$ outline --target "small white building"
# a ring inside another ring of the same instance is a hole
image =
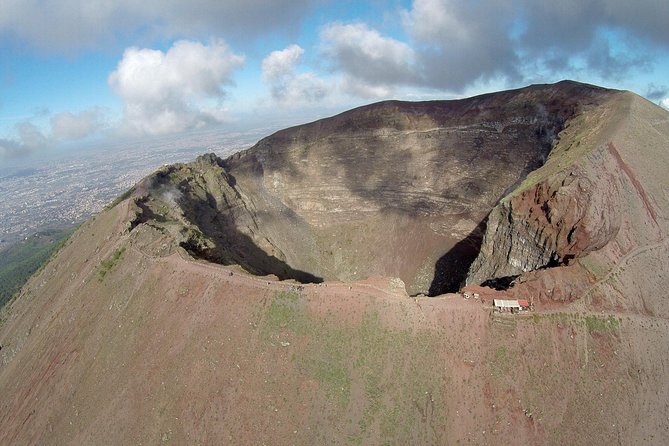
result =
[[[528,301],[523,299],[521,300],[512,300],[494,299],[493,304],[494,308],[499,311],[508,311],[515,312],[528,310],[530,306]]]

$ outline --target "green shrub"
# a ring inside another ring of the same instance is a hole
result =
[[[101,262],[100,268],[98,270],[98,277],[101,282],[108,273],[109,273],[122,257],[124,252],[126,248],[123,247],[116,250],[111,256],[111,257]]]

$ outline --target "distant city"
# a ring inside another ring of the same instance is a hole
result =
[[[241,133],[206,132],[173,138],[141,143],[128,143],[105,148],[66,154],[54,162],[53,157],[0,170],[0,250],[39,231],[51,228],[65,228],[74,226],[100,211],[117,196],[130,188],[139,180],[164,164],[190,161],[203,152],[213,152],[222,157],[226,157],[235,152],[250,146],[275,129],[259,129]]]

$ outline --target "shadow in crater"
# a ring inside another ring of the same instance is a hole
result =
[[[498,291],[504,291],[509,289],[513,287],[515,279],[519,277],[519,275],[514,275],[510,276],[506,276],[497,278],[489,279],[480,284],[481,286],[491,288]]]
[[[435,263],[435,273],[428,292],[428,296],[436,296],[442,294],[456,292],[461,288],[465,281],[469,268],[476,258],[480,251],[483,237],[486,227],[487,217],[477,225],[475,229],[463,239],[457,243]]]
[[[266,275],[273,274],[281,280],[294,279],[302,283],[322,283],[324,279],[310,273],[292,268],[285,262],[273,256],[267,254],[254,243],[251,238],[237,231],[232,230],[226,237],[216,240],[216,247],[203,249],[190,241],[184,242],[180,245],[195,257],[204,259],[211,262],[226,265],[238,265],[250,273],[256,275]]]
[[[294,279],[302,283],[321,283],[324,279],[307,272],[295,269],[282,260],[267,253],[256,244],[252,238],[238,229],[232,211],[216,200],[208,191],[204,200],[195,198],[189,184],[182,184],[181,188],[189,197],[181,200],[181,206],[190,221],[196,224],[205,236],[215,244],[207,247],[195,238],[190,238],[180,245],[195,257],[223,265],[239,265],[245,270],[254,275],[275,275],[281,280]]]

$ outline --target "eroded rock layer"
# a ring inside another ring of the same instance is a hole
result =
[[[409,294],[423,293],[434,295],[458,289],[477,254],[488,213],[507,194],[544,163],[560,131],[571,119],[602,103],[612,93],[608,90],[569,82],[552,85],[544,85],[463,100],[411,103],[392,101],[362,107],[331,118],[277,132],[250,149],[224,160],[208,155],[194,163],[166,168],[144,182],[142,202],[170,228],[193,254],[223,264],[238,263],[253,274],[269,274],[306,281],[335,280],[349,281],[376,275],[399,277],[406,283]]]
[[[669,247],[666,240],[669,229],[669,197],[665,173],[669,168],[669,122],[666,111],[632,93],[619,92],[600,106],[571,120],[561,134],[546,163],[532,174],[515,190],[503,199],[491,212],[481,249],[468,274],[467,283],[508,286],[512,279],[518,277],[517,285],[507,291],[521,296],[550,301],[570,301],[582,297],[608,308],[626,308],[654,315],[668,315],[662,302],[669,284]]]

